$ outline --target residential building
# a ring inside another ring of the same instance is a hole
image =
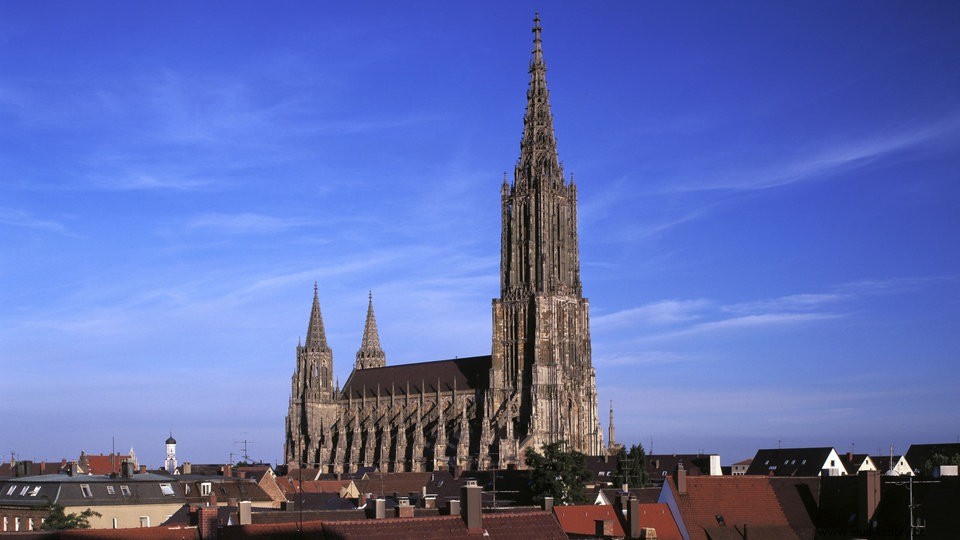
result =
[[[801,477],[822,476],[841,476],[847,474],[844,464],[834,448],[828,447],[818,448],[792,448],[762,449],[757,452],[745,475],[790,476]]]

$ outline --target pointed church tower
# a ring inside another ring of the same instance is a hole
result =
[[[322,418],[328,408],[335,413],[336,403],[336,394],[333,382],[333,354],[327,343],[319,301],[317,284],[315,282],[312,308],[307,331],[306,343],[297,345],[297,364],[291,382],[291,395],[286,425],[285,459],[289,463],[314,463],[320,445]]]
[[[565,181],[557,150],[542,47],[540,19],[534,18],[534,36],[522,142],[512,185],[504,181],[502,188],[501,272],[501,297],[493,301],[493,322],[492,365],[490,379],[492,398],[486,412],[493,418],[501,410],[516,411],[507,419],[491,418],[495,422],[512,421],[522,454],[526,447],[538,448],[542,445],[563,440],[573,449],[592,456],[602,454],[602,434],[598,420],[595,375],[591,359],[588,300],[582,297],[577,224],[577,191],[573,181]]]
[[[381,347],[376,322],[372,300],[372,290],[368,298],[368,307],[364,331],[360,348],[356,355],[355,369],[359,370],[363,369],[385,367],[386,363],[385,354]]]

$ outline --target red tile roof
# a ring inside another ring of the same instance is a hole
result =
[[[809,515],[804,510],[804,490],[811,488],[805,482],[815,482],[814,478],[800,480],[759,476],[727,476],[721,477],[700,476],[686,478],[687,491],[683,494],[677,494],[676,482],[669,476],[663,489],[670,489],[691,539],[710,539],[725,538],[726,533],[731,532],[742,538],[743,525],[747,524],[751,537],[795,539],[813,537],[814,526]]]
[[[566,535],[552,515],[545,512],[516,514],[483,514],[483,531],[469,531],[460,516],[397,518],[377,520],[373,519],[331,522],[303,522],[302,530],[306,537],[334,539],[381,539],[414,538],[428,540],[444,540],[450,538],[485,538],[510,540],[553,539],[567,539]],[[298,523],[235,526],[220,529],[219,536],[222,540],[302,538],[297,529]]]
[[[612,520],[612,528],[613,536],[621,537],[625,535],[624,530],[613,506],[607,505],[575,505],[573,506],[554,506],[553,511],[564,532],[568,534],[585,535],[594,535],[596,530],[596,520]]]
[[[596,520],[612,520],[612,537],[622,537],[626,535],[624,528],[628,526],[625,516],[618,517],[616,507],[609,505],[577,505],[573,506],[554,506],[554,512],[557,519],[566,534],[587,536],[596,535]],[[652,528],[656,530],[658,540],[682,540],[682,536],[667,504],[652,504],[639,504],[639,518],[641,528]]]
[[[120,455],[86,454],[85,457],[89,470],[82,471],[87,474],[100,475],[105,475],[113,473],[121,473],[121,465],[124,460],[134,462],[135,460],[130,455]]]

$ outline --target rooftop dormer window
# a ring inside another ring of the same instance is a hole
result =
[[[90,486],[87,484],[81,484],[80,488],[81,490],[82,497],[87,498],[91,498],[92,496],[92,492]]]

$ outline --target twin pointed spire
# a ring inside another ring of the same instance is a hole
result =
[[[386,365],[385,354],[381,347],[374,311],[371,291],[368,297],[368,307],[364,331],[360,348],[357,353],[355,368],[360,369],[383,367]]]
[[[515,175],[515,182],[518,187],[540,182],[555,186],[563,185],[563,175],[557,151],[546,79],[546,67],[543,56],[540,21],[538,13],[533,22],[534,46],[529,68],[530,80],[527,92],[527,102],[524,120],[524,132],[521,144],[521,152]]]
[[[315,281],[313,301],[310,319],[308,325],[305,347],[308,349],[319,350],[327,350],[328,348],[318,295],[318,286]]]

